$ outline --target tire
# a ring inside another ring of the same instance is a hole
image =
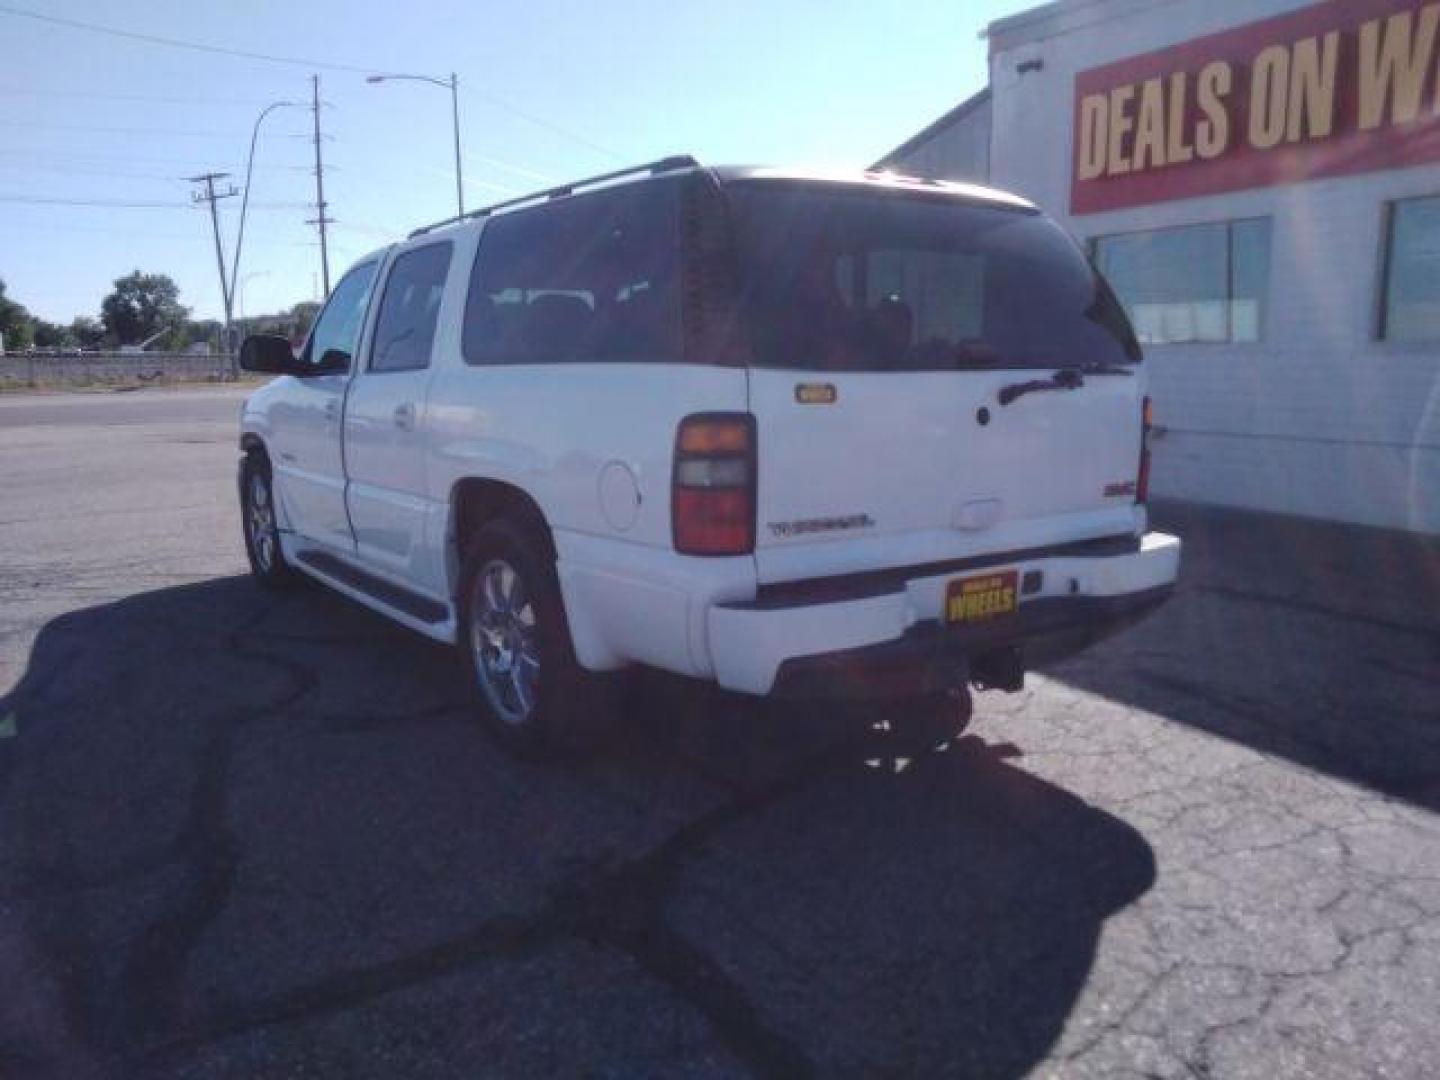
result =
[[[503,746],[525,757],[546,757],[594,751],[612,730],[616,707],[614,679],[585,671],[575,658],[548,537],[537,527],[514,517],[502,517],[480,528],[468,543],[462,566],[458,644],[486,724]]]
[[[242,462],[239,482],[244,542],[252,576],[265,587],[278,589],[294,585],[298,575],[286,560],[281,548],[270,467],[267,459],[262,454],[251,452]]]

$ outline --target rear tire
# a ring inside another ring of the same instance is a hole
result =
[[[260,452],[250,452],[244,460],[240,472],[240,496],[242,512],[242,527],[246,552],[252,575],[262,586],[275,589],[288,588],[296,582],[298,575],[286,560],[281,546],[270,464]]]
[[[523,756],[540,757],[594,750],[613,729],[616,700],[613,679],[585,671],[575,658],[549,541],[537,528],[514,517],[502,517],[480,528],[470,540],[462,565],[458,643],[486,724],[503,745]]]

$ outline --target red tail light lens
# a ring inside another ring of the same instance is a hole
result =
[[[735,555],[753,552],[755,533],[755,422],[749,414],[728,413],[724,414],[698,414],[685,418],[678,427],[672,484],[672,530],[676,551],[692,555]]]
[[[1142,405],[1142,438],[1136,492],[1136,504],[1145,504],[1148,500],[1148,490],[1151,467],[1150,439],[1153,422],[1153,411],[1151,399],[1145,396]]]

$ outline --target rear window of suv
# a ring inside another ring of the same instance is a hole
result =
[[[1139,348],[1118,301],[1072,240],[1040,214],[970,204],[948,197],[838,190],[813,184],[752,181],[730,185],[736,246],[740,318],[752,362],[761,366],[833,371],[897,371],[1043,367],[1139,361]]]
[[[682,351],[679,291],[678,197],[676,184],[650,183],[579,195],[498,216],[486,224],[472,273],[463,338],[464,359],[471,365],[579,362],[679,361]]]

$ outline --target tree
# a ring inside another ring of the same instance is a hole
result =
[[[6,351],[26,348],[32,343],[33,321],[28,310],[22,305],[6,296],[6,286],[4,280],[0,278],[0,334],[4,340]]]
[[[96,348],[105,343],[105,331],[96,320],[82,315],[73,320],[68,330],[69,335],[77,346],[87,348]]]
[[[169,336],[184,341],[184,325],[189,315],[189,309],[179,304],[179,288],[169,276],[162,274],[145,274],[138,270],[114,281],[114,290],[102,301],[101,320],[109,335],[120,345],[138,345],[161,331],[170,331]]]
[[[51,323],[43,319],[36,318],[33,322],[33,334],[34,344],[38,347],[52,348],[73,346],[74,342],[70,328],[59,324]]]
[[[289,316],[294,322],[294,327],[291,336],[295,339],[303,339],[308,333],[321,305],[315,301],[302,301],[293,305],[289,311]]]

